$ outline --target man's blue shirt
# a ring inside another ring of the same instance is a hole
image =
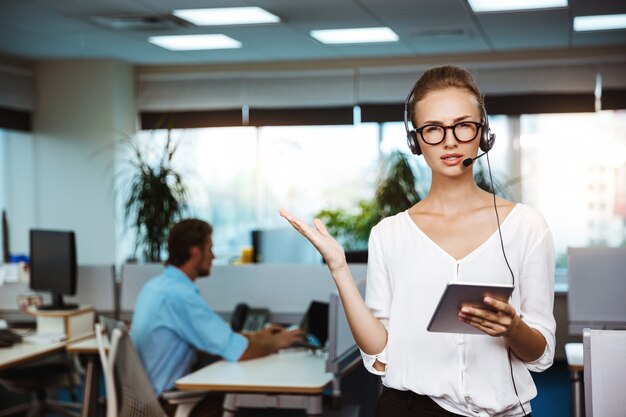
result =
[[[248,344],[246,337],[232,331],[228,325],[202,299],[199,290],[189,278],[179,269],[173,266],[167,266],[162,274],[157,276],[146,283],[142,289],[136,301],[131,328],[131,336],[153,386],[157,394],[174,387],[176,380],[187,374],[196,357],[196,349],[220,356],[229,361],[237,361],[246,349]]]

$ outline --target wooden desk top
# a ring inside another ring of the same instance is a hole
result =
[[[63,350],[66,346],[66,342],[58,342],[50,344],[37,344],[24,342],[13,345],[12,347],[0,348],[0,370],[8,368],[40,358],[55,352]]]
[[[219,361],[186,376],[176,381],[176,387],[181,390],[207,390],[233,392],[286,393],[321,394],[333,377],[332,373],[325,372],[326,356],[312,353],[308,351],[296,349],[283,351],[266,357],[236,362]]]
[[[14,345],[12,347],[0,348],[0,370],[8,368],[44,357],[48,355],[65,349],[81,353],[79,350],[71,350],[67,347],[76,345],[85,349],[93,343],[93,351],[86,351],[83,353],[97,353],[97,347],[95,338],[91,335],[86,336],[74,339],[48,343],[35,343],[28,341],[21,342]]]
[[[66,348],[68,352],[72,353],[87,354],[98,354],[98,350],[97,339],[93,336],[81,340],[69,343]]]

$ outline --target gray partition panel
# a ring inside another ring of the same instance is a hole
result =
[[[595,247],[591,248],[568,248],[568,279],[569,283],[568,298],[568,311],[569,333],[581,335],[583,328],[612,329],[626,329],[626,302],[624,302],[626,293],[626,248],[606,248]]]
[[[122,313],[127,312],[132,312],[134,308],[136,299],[143,285],[150,279],[161,273],[164,268],[163,264],[157,263],[151,263],[147,264],[123,264],[121,269],[120,280],[120,309]]]
[[[358,356],[358,350],[350,329],[343,306],[340,299],[338,292],[336,291],[330,294],[329,307],[329,329],[328,358],[326,367],[327,371],[337,374],[341,373],[343,369],[351,365]],[[365,296],[366,279],[359,279],[356,283],[363,299]]]
[[[114,313],[116,308],[115,285],[115,274],[114,265],[79,265],[78,270],[77,295],[73,296],[64,296],[64,300],[68,303],[77,303],[83,305],[91,305],[100,313]],[[29,284],[24,282],[17,283],[6,283],[0,286],[0,315],[10,321],[33,321],[32,316],[19,312],[17,301],[18,295],[35,294],[41,294],[45,305],[51,302],[50,294],[45,292],[36,292],[30,289]]]
[[[92,305],[98,313],[113,313],[116,309],[115,284],[115,269],[113,264],[107,265],[82,265],[78,267],[78,273],[77,292],[75,296],[71,297],[65,296],[64,300],[69,303],[77,303],[81,305]]]
[[[583,335],[584,385],[585,395],[585,416],[590,417],[623,417],[626,406],[626,398],[624,394],[624,386],[626,386],[626,330],[595,330],[585,329]]]
[[[267,307],[271,313],[271,320],[284,323],[298,322],[312,300],[327,301],[335,286],[329,271],[326,265],[285,265],[248,264],[244,265],[214,265],[208,278],[198,278],[195,282],[203,298],[212,309],[227,318],[237,304],[243,302],[253,307]],[[123,264],[121,274],[121,314],[132,312],[137,297],[142,287],[148,280],[162,272],[163,268],[162,264]],[[366,264],[352,264],[350,268],[355,278],[365,278]]]

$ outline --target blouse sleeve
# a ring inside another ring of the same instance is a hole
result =
[[[528,369],[535,372],[543,371],[551,366],[554,358],[555,348],[555,338],[556,324],[553,313],[554,290],[555,253],[552,235],[545,222],[541,219],[542,226],[537,238],[530,242],[520,270],[520,317],[532,328],[537,330],[545,337],[546,347],[542,355],[534,361],[524,363]]]
[[[384,261],[384,257],[380,242],[379,226],[375,226],[370,235],[368,246],[368,257],[367,278],[365,300],[366,304],[374,316],[387,328],[388,326],[392,292],[388,272]],[[377,375],[385,375],[385,371],[378,371],[373,366],[376,360],[385,364],[387,363],[387,345],[381,353],[371,355],[361,351],[361,354],[365,368],[370,372]]]

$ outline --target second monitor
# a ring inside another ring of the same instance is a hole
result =
[[[67,310],[79,308],[77,304],[64,304],[63,295],[75,295],[77,286],[77,262],[75,236],[74,231],[61,231],[33,229],[30,233],[30,288],[37,291],[45,291],[51,293],[52,303],[38,308],[42,310]]]

